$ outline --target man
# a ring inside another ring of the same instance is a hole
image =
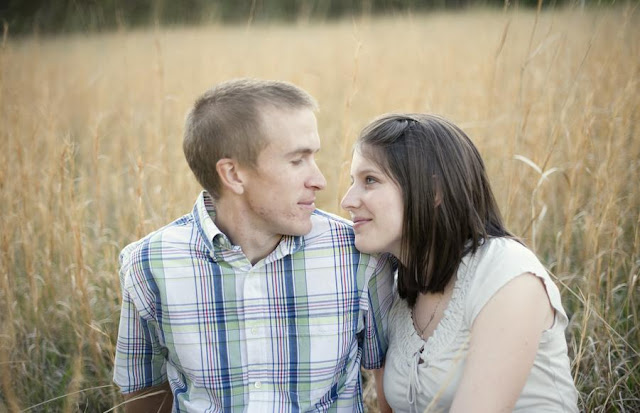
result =
[[[197,200],[192,212],[125,248],[121,253],[122,309],[116,353],[114,379],[124,393],[129,411],[187,411],[192,412],[247,411],[252,412],[363,411],[359,365],[374,370],[382,366],[386,349],[386,316],[392,301],[392,275],[389,261],[359,253],[355,248],[353,232],[349,222],[315,209],[315,194],[327,184],[314,159],[320,147],[315,115],[316,103],[307,93],[289,83],[243,79],[222,83],[199,98],[187,118],[183,148],[188,163],[204,190]]]

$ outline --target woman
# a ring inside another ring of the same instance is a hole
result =
[[[443,118],[423,114],[401,115],[389,114],[374,121],[363,130],[357,142],[351,168],[352,184],[341,204],[352,215],[357,248],[368,253],[389,252],[398,259],[397,295],[389,318],[389,345],[383,377],[384,396],[394,411],[499,412],[503,411],[552,412],[577,412],[577,394],[571,375],[564,330],[568,323],[557,288],[536,256],[506,230],[491,190],[480,154],[462,130]]]

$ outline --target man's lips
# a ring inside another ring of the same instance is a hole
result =
[[[300,201],[298,204],[299,205],[306,209],[313,210],[315,210],[315,199],[313,200]]]

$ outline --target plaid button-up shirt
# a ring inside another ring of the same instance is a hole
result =
[[[124,249],[120,255],[123,301],[115,360],[114,381],[127,393],[169,381],[174,395],[174,411],[212,412],[229,411],[269,412],[326,411],[363,412],[360,365],[370,369],[382,367],[386,348],[386,319],[393,300],[393,277],[390,260],[360,253],[355,249],[353,231],[347,220],[319,211],[311,215],[313,231],[302,237],[285,236],[271,254],[252,266],[238,246],[233,246],[214,224],[215,207],[207,193],[202,192],[192,212]]]

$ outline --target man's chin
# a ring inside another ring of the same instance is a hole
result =
[[[308,224],[303,224],[299,225],[294,228],[289,228],[287,235],[296,236],[302,236],[306,235],[311,232],[312,226],[310,221],[309,220]]]

